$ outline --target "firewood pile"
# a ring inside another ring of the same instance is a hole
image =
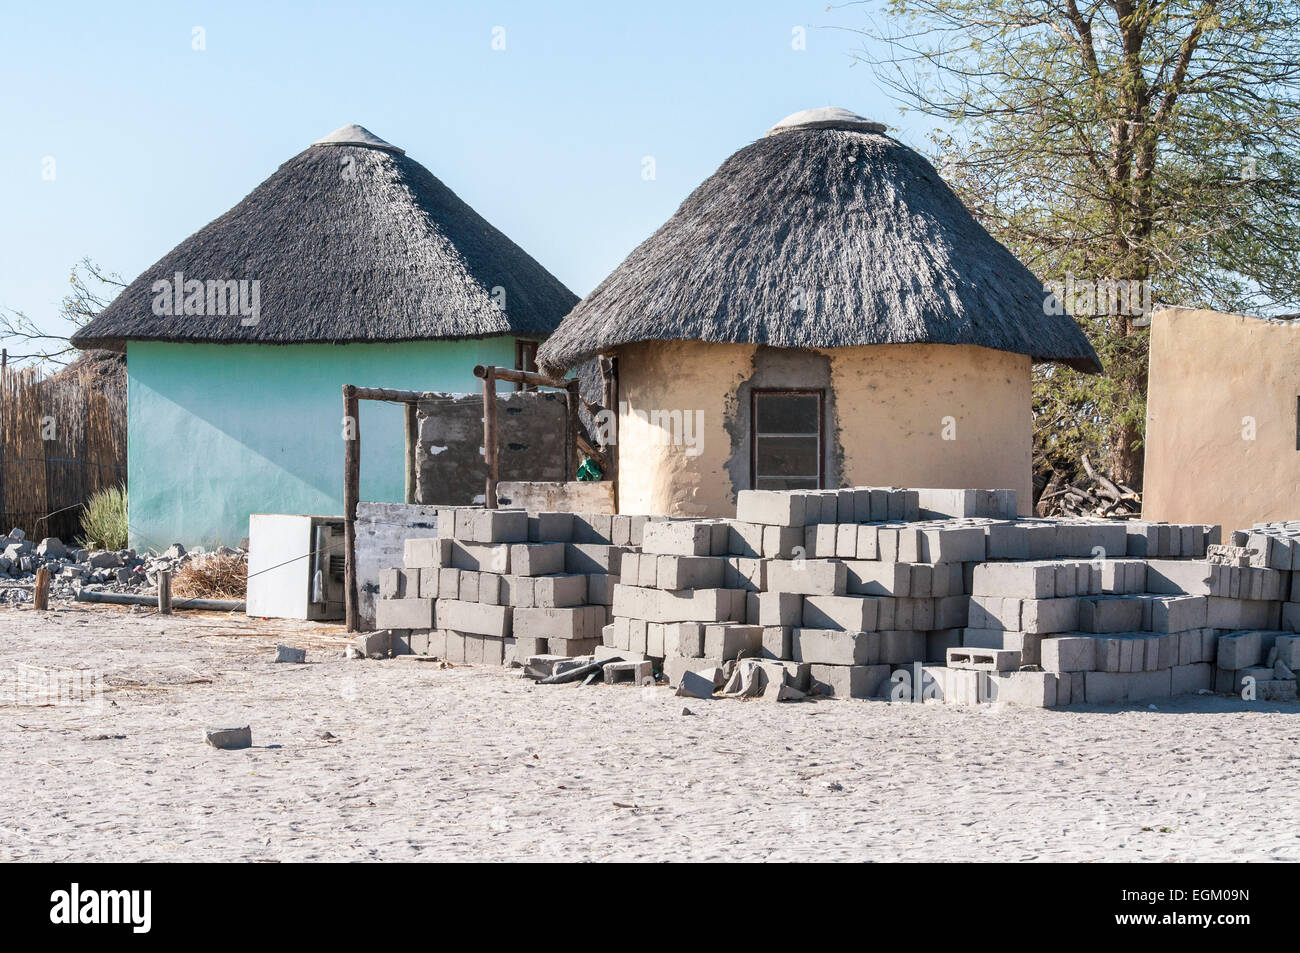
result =
[[[1081,460],[1082,473],[1072,480],[1059,470],[1053,470],[1037,503],[1037,515],[1047,517],[1080,517],[1087,516],[1117,519],[1133,519],[1141,515],[1141,494],[1133,488],[1110,479],[1095,468],[1086,453]]]

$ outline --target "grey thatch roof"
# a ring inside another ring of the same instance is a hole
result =
[[[1063,363],[1088,372],[1101,370],[1095,351],[1070,316],[1047,313],[1043,283],[980,226],[924,157],[885,134],[881,125],[840,109],[818,109],[790,116],[761,139],[734,154],[684,201],[678,210],[567,316],[557,331],[539,350],[539,364],[554,374],[621,344],[658,340],[695,340],[815,348],[918,342],[977,345]]]
[[[418,162],[358,125],[337,130],[288,161],[232,209],[184,241],[142,274],[72,340],[79,346],[122,349],[126,340],[250,343],[386,341],[471,338],[508,334],[539,338],[551,333],[578,298],[534,259],[474,211]],[[172,279],[179,271],[187,281],[259,281],[258,323],[245,325],[238,316],[155,315],[153,282]]]

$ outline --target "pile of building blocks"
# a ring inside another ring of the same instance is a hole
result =
[[[601,643],[624,555],[635,552],[652,517],[558,513],[530,514],[522,510],[455,507],[438,510],[436,536],[405,540],[403,566],[382,570],[376,612],[377,636],[371,640],[376,653],[432,655],[457,663],[500,665],[534,656],[576,657],[591,654]]]
[[[706,684],[727,695],[791,699],[809,695],[965,704],[996,702],[1048,707],[1072,704],[1117,704],[1203,691],[1246,693],[1265,701],[1295,697],[1300,623],[1300,522],[1254,527],[1221,546],[1218,526],[1093,519],[1019,518],[1014,490],[863,488],[821,491],[741,491],[735,519],[678,519],[457,508],[439,513],[439,536],[406,541],[405,566],[382,574],[379,619],[391,651],[437,655],[455,661],[503,664],[512,658],[543,671],[557,657],[646,664],[685,693],[698,695]]]

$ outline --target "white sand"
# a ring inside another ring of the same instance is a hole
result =
[[[828,701],[796,704],[678,699],[667,689],[533,685],[499,669],[436,666],[408,661],[346,661],[340,629],[208,614],[162,617],[105,607],[67,606],[43,616],[30,610],[0,609],[0,671],[34,664],[102,671],[106,690],[101,708],[0,706],[0,860],[606,860],[1300,860],[1300,706],[1191,696],[1142,707],[1053,711]],[[204,727],[251,723],[255,749],[220,752],[202,743]],[[308,665],[271,665],[276,641],[308,647]]]

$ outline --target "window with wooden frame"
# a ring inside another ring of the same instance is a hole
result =
[[[751,486],[756,489],[786,490],[791,489],[820,489],[824,482],[824,391],[819,389],[754,389],[751,394],[750,436],[751,452]]]
[[[537,372],[536,359],[539,344],[535,341],[516,339],[516,347],[515,370],[530,372]],[[516,390],[535,390],[533,385],[518,382],[514,385]]]

